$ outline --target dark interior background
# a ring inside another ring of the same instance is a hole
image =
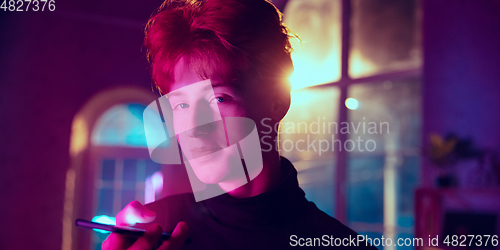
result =
[[[113,0],[103,1],[57,1],[55,12],[6,12],[0,10],[0,216],[0,249],[60,249],[62,237],[62,219],[66,170],[70,165],[69,151],[71,124],[75,114],[90,97],[103,90],[120,86],[134,86],[153,91],[145,53],[142,49],[143,29],[148,17],[162,1]],[[465,1],[423,0],[423,56],[424,60],[422,89],[423,97],[423,135],[433,132],[444,134],[449,131],[454,131],[460,135],[472,138],[478,147],[500,149],[500,0]],[[430,168],[428,162],[422,161],[422,186],[429,186],[433,184],[426,173]]]

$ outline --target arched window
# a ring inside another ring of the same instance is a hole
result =
[[[136,200],[144,204],[154,201],[157,195],[161,195],[163,184],[163,175],[161,171],[161,165],[152,161],[146,151],[147,147],[144,129],[143,113],[146,106],[138,103],[122,103],[113,106],[107,110],[98,118],[91,135],[91,149],[92,159],[95,165],[94,206],[95,215],[92,220],[104,223],[113,223],[116,214],[131,201]],[[93,238],[93,249],[99,249],[107,234],[96,232]],[[149,129],[163,131],[162,127]]]
[[[88,101],[75,117],[73,123],[70,148],[71,166],[67,173],[66,190],[64,208],[62,249],[101,249],[102,242],[108,235],[101,232],[74,228],[74,221],[78,218],[97,221],[104,223],[113,224],[115,215],[130,201],[137,200],[143,204],[151,202],[164,196],[191,191],[184,167],[180,168],[173,165],[162,165],[151,160],[146,143],[143,115],[145,107],[159,97],[149,91],[137,88],[119,88],[98,93]],[[163,130],[163,127],[151,127],[157,123],[146,122],[148,131]],[[166,174],[177,177],[164,185],[163,178]]]

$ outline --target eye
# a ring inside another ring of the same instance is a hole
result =
[[[185,103],[181,103],[175,106],[177,107],[174,108],[185,109],[189,107],[189,104]]]
[[[210,103],[213,104],[218,104],[226,102],[229,100],[226,96],[220,96],[216,97],[213,97],[215,98],[211,99]]]
[[[214,99],[218,102],[216,103],[222,103],[226,101],[226,98],[222,97],[217,97]]]

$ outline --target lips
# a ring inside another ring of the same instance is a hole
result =
[[[192,158],[194,159],[200,157],[214,153],[222,149],[221,147],[195,147],[190,150]]]

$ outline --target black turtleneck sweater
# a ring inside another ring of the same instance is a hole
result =
[[[145,206],[156,212],[157,216],[154,222],[160,224],[165,232],[172,232],[178,221],[184,221],[188,223],[191,243],[184,245],[184,249],[274,249],[295,248],[301,245],[330,246],[340,243],[339,239],[350,239],[343,241],[344,245],[357,245],[357,234],[337,220],[318,209],[314,203],[306,200],[305,194],[298,184],[296,170],[286,158],[281,158],[281,167],[286,176],[282,183],[274,189],[253,197],[245,198],[235,198],[227,194],[222,195],[196,203],[193,194],[181,194],[168,197]],[[375,247],[366,247],[364,243],[360,243],[363,248],[375,250]]]

